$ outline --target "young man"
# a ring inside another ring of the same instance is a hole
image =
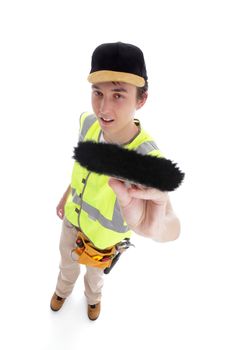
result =
[[[63,221],[60,245],[61,258],[60,271],[55,292],[52,297],[50,306],[52,310],[57,311],[61,308],[65,300],[71,293],[80,272],[80,263],[86,264],[85,285],[85,293],[88,305],[88,317],[92,320],[96,320],[100,313],[101,292],[103,285],[103,264],[101,265],[105,252],[114,250],[117,244],[130,237],[131,231],[160,242],[174,240],[179,236],[180,226],[179,221],[174,213],[167,194],[156,189],[133,186],[127,186],[120,180],[103,175],[98,175],[88,171],[75,161],[71,182],[57,207],[57,214]],[[135,113],[146,103],[148,86],[146,68],[142,51],[134,45],[118,42],[99,45],[92,54],[92,65],[88,80],[92,85],[92,105],[94,114],[83,113],[80,117],[80,141],[92,140],[98,142],[113,143],[138,152],[155,156],[159,156],[160,152],[149,134],[142,129],[139,121],[134,119]],[[71,252],[75,251],[78,231],[84,239],[85,248],[94,251],[96,255],[87,254],[83,261],[81,252],[75,261]]]

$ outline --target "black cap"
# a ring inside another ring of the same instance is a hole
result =
[[[146,69],[143,52],[142,53],[141,49],[134,45],[121,42],[117,42],[115,43],[108,43],[102,44],[95,49],[92,56],[91,70],[87,80],[91,83],[96,83],[114,81],[124,82],[129,83],[136,86],[141,87],[145,85],[145,81],[148,79]]]

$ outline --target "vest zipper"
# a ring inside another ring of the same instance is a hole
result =
[[[82,208],[83,200],[83,196],[87,183],[87,181],[91,173],[90,171],[85,179],[85,183],[83,189],[81,193],[80,200],[81,198],[80,208],[78,216],[78,224],[81,230],[82,230],[80,223],[80,217]]]

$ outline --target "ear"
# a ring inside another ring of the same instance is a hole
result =
[[[137,102],[136,110],[140,109],[145,103],[148,97],[148,93],[146,92],[145,92],[142,97],[143,98],[138,99]]]

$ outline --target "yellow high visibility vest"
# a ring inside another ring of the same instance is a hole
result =
[[[96,247],[100,249],[105,249],[116,244],[125,238],[129,238],[132,233],[121,214],[119,205],[115,193],[108,184],[109,176],[101,175],[89,171],[85,168],[75,161],[73,168],[71,183],[71,192],[67,199],[65,207],[65,216],[73,225],[80,228],[81,230]],[[80,126],[79,141],[85,141],[90,140],[99,142],[102,132],[102,130],[95,115],[86,112],[80,115]],[[131,142],[122,146],[130,150],[134,149],[141,154],[147,154],[160,157],[162,155],[150,135],[142,129]],[[136,119],[133,121],[140,126],[140,122]]]

